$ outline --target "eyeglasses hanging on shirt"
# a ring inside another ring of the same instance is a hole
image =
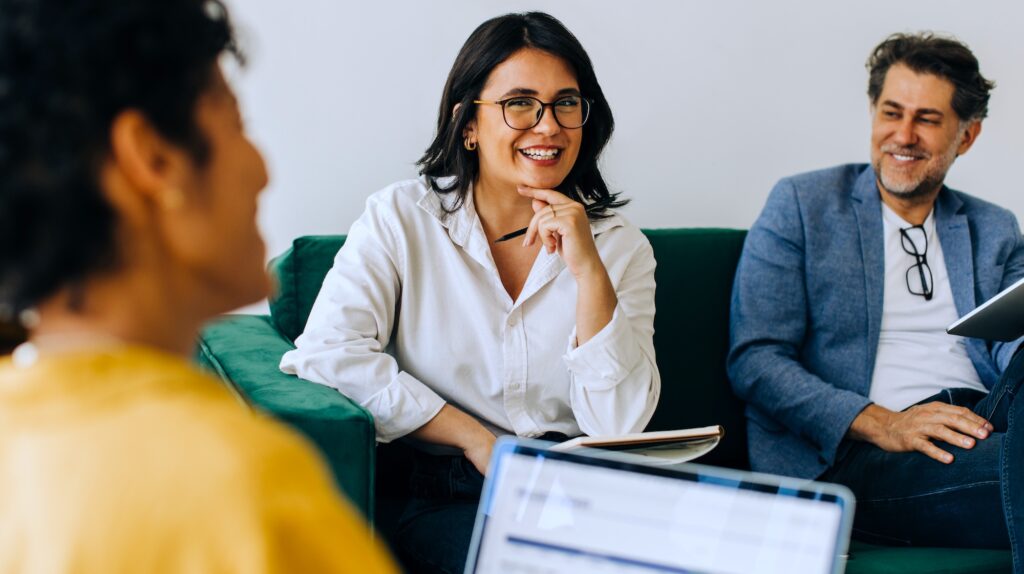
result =
[[[922,224],[900,229],[901,243],[904,251],[915,258],[916,263],[909,268],[906,273],[906,281],[908,289],[911,294],[921,296],[930,301],[933,296],[933,279],[932,272],[926,258],[928,240],[926,232]]]

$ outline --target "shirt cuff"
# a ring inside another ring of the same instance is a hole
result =
[[[574,382],[580,383],[589,390],[596,391],[609,390],[626,378],[633,371],[643,355],[636,342],[631,325],[617,305],[611,321],[589,340],[582,345],[577,346],[576,328],[570,334],[567,351],[563,358],[573,376]]]
[[[1002,343],[997,343],[998,348],[995,354],[995,360],[998,371],[1000,375],[1006,371],[1015,354],[1024,346],[1024,336],[1013,341]]]
[[[371,412],[373,418],[378,442],[388,443],[420,428],[434,418],[447,402],[435,392],[414,377],[405,372],[400,372],[388,385],[365,401],[362,406]]]

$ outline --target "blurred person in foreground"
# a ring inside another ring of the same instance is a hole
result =
[[[242,407],[225,386],[193,369],[187,362],[199,325],[215,315],[265,297],[270,285],[263,271],[264,247],[255,223],[257,197],[268,181],[263,161],[244,131],[236,101],[217,62],[224,53],[239,56],[225,9],[217,0],[0,0],[0,312],[25,324],[30,339],[0,363],[0,572],[387,572],[393,568],[354,513],[337,495],[324,466],[298,436]]]

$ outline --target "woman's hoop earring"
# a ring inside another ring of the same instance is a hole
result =
[[[468,151],[475,151],[477,148],[477,142],[473,141],[467,136],[464,140],[464,148]]]

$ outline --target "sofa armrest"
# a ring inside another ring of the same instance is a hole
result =
[[[338,485],[364,514],[368,520],[372,520],[375,455],[375,432],[372,418],[367,411],[334,389],[282,373],[278,367],[282,355],[294,346],[274,328],[269,316],[229,315],[207,326],[199,337],[196,359],[200,365],[226,381],[250,404],[300,431],[315,444],[333,472]]]

